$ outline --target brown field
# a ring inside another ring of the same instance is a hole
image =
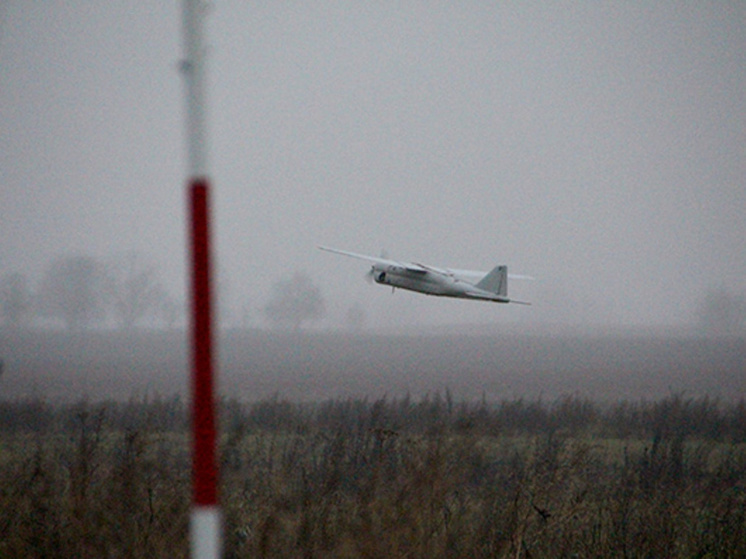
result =
[[[408,393],[416,398],[448,388],[459,400],[554,397],[575,393],[599,402],[623,399],[658,399],[674,393],[732,401],[746,394],[746,338],[710,338],[672,334],[608,335],[525,335],[513,332],[476,335],[397,335],[241,331],[224,333],[219,340],[219,392],[252,402],[276,394],[294,401],[317,401],[329,398],[399,396]],[[84,395],[92,400],[127,399],[134,395],[185,395],[188,384],[187,344],[184,332],[152,332],[125,334],[106,332],[79,334],[59,332],[0,333],[0,358],[5,362],[0,384],[0,399],[39,396],[55,401],[76,401]]]

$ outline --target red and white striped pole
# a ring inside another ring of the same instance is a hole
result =
[[[186,82],[189,183],[191,286],[192,407],[193,446],[192,451],[192,477],[193,497],[190,524],[190,552],[193,559],[219,559],[222,550],[221,521],[217,495],[216,429],[213,373],[211,277],[209,210],[209,184],[207,176],[206,138],[204,100],[204,50],[202,32],[202,22],[206,7],[201,0],[184,0],[183,20],[186,56],[181,65]]]

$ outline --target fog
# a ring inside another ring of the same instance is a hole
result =
[[[219,392],[224,398],[248,401],[276,398],[317,402],[332,399],[425,398],[449,392],[459,400],[498,402],[505,399],[552,400],[571,395],[597,402],[656,400],[676,395],[689,399],[706,397],[721,403],[742,402],[746,387],[746,337],[698,337],[687,335],[624,335],[526,334],[524,329],[500,327],[490,333],[395,334],[237,330],[224,332],[220,339]],[[0,329],[0,352],[5,370],[0,379],[0,401],[41,398],[56,402],[148,399],[187,395],[189,385],[187,340],[183,331],[81,332],[38,330],[10,333]]]
[[[338,325],[351,305],[361,305],[374,326],[520,322],[527,328],[547,322],[635,326],[682,325],[692,321],[698,304],[712,288],[746,295],[746,6],[743,2],[509,3],[291,3],[225,1],[212,4],[208,20],[208,129],[216,255],[221,302],[227,316],[246,312],[257,320],[274,283],[302,270],[320,287],[328,307],[322,327]],[[37,283],[52,259],[59,254],[83,254],[102,259],[134,250],[155,262],[168,291],[183,300],[185,288],[186,153],[183,84],[177,68],[183,53],[178,2],[48,2],[28,0],[0,3],[0,273],[21,272]],[[537,280],[511,283],[509,294],[534,303],[529,307],[436,299],[365,283],[366,263],[317,251],[317,244],[443,266],[487,271],[499,263]]]

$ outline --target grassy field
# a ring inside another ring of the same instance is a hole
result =
[[[404,335],[237,331],[220,335],[218,373],[221,402],[221,491],[226,557],[745,557],[746,547],[746,339],[709,338],[669,333],[523,334],[513,331]],[[184,332],[0,332],[0,557],[187,557],[191,465],[187,429],[187,347]]]
[[[221,490],[226,557],[746,557],[746,403],[671,395],[656,401],[640,400],[601,404],[579,397],[463,402],[447,391],[422,398],[332,399],[315,403],[285,401],[277,396],[249,404],[227,399],[221,403]],[[186,557],[190,483],[186,409],[180,396],[101,403],[87,402],[52,404],[42,399],[0,401],[0,557]]]
[[[372,332],[353,334],[329,332],[306,333],[251,331],[224,331],[218,339],[218,390],[251,402],[278,394],[295,401],[319,401],[337,398],[380,398],[387,394],[421,396],[448,389],[460,400],[532,398],[555,398],[575,393],[596,401],[659,399],[676,392],[731,401],[746,393],[746,338],[706,338],[667,332],[528,334],[508,330],[474,334],[385,335]],[[0,358],[5,364],[0,383],[0,400],[40,396],[55,401],[75,402],[84,396],[92,400],[126,400],[132,396],[187,394],[188,351],[184,332],[81,332],[39,331],[14,334],[0,331]]]

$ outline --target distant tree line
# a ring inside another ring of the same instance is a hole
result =
[[[305,321],[321,319],[325,314],[325,303],[320,290],[307,275],[297,272],[290,278],[276,282],[273,286],[269,301],[264,308],[265,315],[274,326],[289,326],[296,330],[300,329]]]
[[[10,273],[0,277],[0,309],[4,325],[16,329],[28,326],[33,319],[54,320],[73,330],[79,330],[108,322],[122,329],[129,329],[150,321],[172,327],[178,319],[180,307],[167,292],[160,281],[155,265],[136,252],[127,252],[106,262],[84,255],[65,255],[53,259],[44,272],[35,291],[25,276],[19,273]]]
[[[48,264],[35,290],[24,273],[12,272],[0,275],[0,324],[11,329],[22,329],[37,320],[52,320],[71,330],[79,330],[104,325],[126,330],[147,324],[171,328],[185,320],[184,303],[173,298],[161,283],[155,263],[131,250],[104,261],[85,255],[66,255],[57,257]],[[321,290],[306,273],[298,271],[291,276],[277,280],[271,287],[267,302],[257,309],[268,325],[274,328],[298,330],[327,316],[327,305]],[[746,297],[720,287],[711,287],[697,303],[694,309],[692,326],[704,335],[743,335],[746,331]],[[340,323],[350,330],[359,331],[367,325],[367,312],[359,302],[346,309]],[[220,297],[216,319],[226,326],[235,307],[234,302]],[[249,306],[244,304],[234,325],[248,326],[254,319]],[[222,277],[217,289],[222,294],[228,284]]]
[[[85,255],[65,255],[54,258],[44,271],[35,289],[25,275],[16,272],[0,275],[0,323],[12,329],[22,329],[37,321],[51,321],[71,330],[79,330],[101,326],[114,327],[125,330],[145,325],[174,326],[184,319],[185,309],[164,288],[154,263],[139,253],[130,251],[104,261]],[[266,304],[259,309],[269,326],[297,330],[326,316],[326,303],[320,288],[304,272],[296,272],[290,277],[281,279],[273,284]],[[344,317],[344,323],[348,328],[358,330],[365,325],[365,310],[359,305],[353,305]],[[232,308],[228,301],[221,299],[216,318],[225,324]],[[244,306],[241,319],[244,326],[248,323],[248,307]],[[226,283],[224,277],[219,287],[225,287]]]

